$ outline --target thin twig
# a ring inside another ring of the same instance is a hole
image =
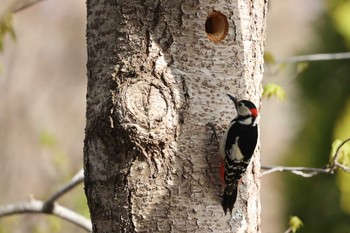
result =
[[[292,227],[290,227],[283,233],[290,233],[292,231]]]
[[[340,168],[345,172],[350,173],[350,167],[344,166],[344,165],[337,162],[336,161],[335,165]]]
[[[340,168],[344,171],[350,173],[350,167],[345,166],[337,162],[340,153],[340,149],[348,142],[350,141],[350,137],[349,139],[344,140],[337,148],[332,160],[329,165],[328,165],[324,168],[302,167],[297,167],[275,166],[261,166],[261,169],[266,170],[260,174],[260,177],[275,172],[290,172],[294,174],[309,178],[310,177],[320,174],[333,174],[336,169]]]
[[[16,13],[27,8],[32,6],[44,0],[27,0],[25,1],[16,1],[12,6],[10,10],[12,13]]]
[[[297,175],[299,175],[305,177],[311,177],[315,175],[322,174],[328,174],[330,173],[330,169],[328,168],[322,168],[302,167],[295,167],[277,166],[261,166],[261,169],[266,170],[259,175],[262,176],[275,172],[287,172],[285,171],[291,172]]]
[[[84,173],[82,168],[68,183],[64,185],[60,188],[45,201],[45,207],[47,208],[51,208],[55,201],[57,200],[66,193],[73,189],[75,187],[79,184],[83,182],[84,178]]]
[[[1,9],[0,10],[0,21],[3,21],[5,17],[9,14],[13,14],[28,8],[40,2],[45,1],[43,0],[19,0],[10,3],[5,7]]]
[[[75,212],[56,203],[53,208],[51,212],[46,212],[45,206],[45,202],[40,201],[36,200],[32,200],[28,202],[19,203],[15,204],[11,204],[0,207],[0,217],[3,217],[18,214],[34,213],[49,214],[53,215],[70,222],[83,229],[87,231],[87,232],[91,232],[92,226],[90,220],[80,215]]]
[[[346,143],[350,141],[350,138],[348,138],[342,142],[338,147],[336,151],[330,166],[333,170],[335,169],[336,165],[340,150]]]
[[[315,54],[307,55],[295,56],[280,60],[278,60],[277,59],[276,64],[295,63],[302,62],[314,61],[329,60],[333,60],[350,59],[350,52],[343,52],[339,53],[333,53]]]

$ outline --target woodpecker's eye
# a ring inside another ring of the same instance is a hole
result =
[[[242,105],[242,103],[239,103],[239,107],[243,106]]]

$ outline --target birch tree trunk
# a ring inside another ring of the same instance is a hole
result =
[[[267,0],[247,0],[187,1],[87,0],[87,37],[88,59],[87,121],[84,151],[85,189],[91,214],[94,232],[260,232],[259,171],[259,145],[239,191],[238,199],[232,214],[224,215],[221,205],[222,187],[219,176],[219,158],[216,140],[211,139],[213,133],[207,122],[224,128],[234,116],[236,110],[225,93],[229,93],[241,99],[249,99],[260,106]]]

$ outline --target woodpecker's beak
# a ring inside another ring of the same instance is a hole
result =
[[[237,98],[236,98],[229,94],[227,94],[229,97],[229,98],[234,102],[236,109],[238,105],[238,101]]]

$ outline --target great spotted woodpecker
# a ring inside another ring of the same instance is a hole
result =
[[[229,211],[232,215],[232,210],[236,200],[237,196],[238,185],[242,176],[246,170],[253,154],[257,143],[258,135],[257,119],[258,111],[255,105],[251,102],[247,100],[243,100],[239,101],[234,97],[228,94],[229,98],[233,101],[237,112],[237,117],[233,119],[227,128],[220,142],[220,154],[222,158],[221,172],[221,178],[225,184],[225,189],[223,194],[222,205],[225,214]]]

